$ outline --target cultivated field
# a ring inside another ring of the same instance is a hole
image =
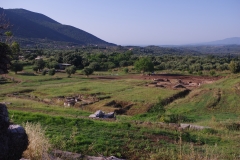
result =
[[[18,74],[10,73],[0,81],[0,102],[5,102],[8,107],[12,121],[21,124],[27,122],[39,123],[46,128],[46,135],[50,140],[53,149],[57,149],[80,153],[88,155],[96,155],[100,154],[105,156],[114,155],[121,158],[132,159],[238,159],[240,155],[239,147],[240,141],[240,111],[239,107],[240,84],[239,75],[232,75],[225,77],[190,76],[164,73],[152,75],[129,74],[123,75],[105,73],[97,73],[88,77],[81,75],[77,73],[68,79],[66,73],[57,73],[53,76],[36,74],[30,72],[30,67],[26,67],[24,71]],[[97,110],[101,110],[105,112],[117,112],[116,119],[107,120],[105,119],[92,119],[87,117]],[[80,101],[69,107],[63,105],[67,97],[82,97]],[[185,128],[179,127],[182,123],[187,124],[195,125],[203,127],[203,129]]]

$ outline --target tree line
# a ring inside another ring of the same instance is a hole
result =
[[[142,55],[134,54],[132,50],[125,50],[121,52],[97,53],[84,52],[80,50],[68,51],[54,51],[50,55],[48,51],[37,50],[32,54],[37,56],[39,55],[47,57],[45,61],[43,66],[39,65],[39,61],[44,61],[42,60],[32,60],[31,56],[28,55],[31,53],[25,53],[24,57],[31,62],[31,60],[35,68],[35,71],[41,69],[45,67],[59,69],[59,63],[67,63],[72,65],[76,67],[76,69],[83,69],[90,74],[94,71],[105,71],[110,70],[116,68],[126,68],[129,66],[134,66],[135,71],[144,72],[149,72],[165,70],[170,70],[187,71],[191,74],[193,73],[198,74],[202,74],[203,71],[222,71],[229,70],[233,73],[237,73],[240,72],[240,59],[237,57],[224,56],[206,55],[198,56],[200,55],[181,55],[167,54],[158,56],[156,55]]]

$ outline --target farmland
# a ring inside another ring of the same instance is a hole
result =
[[[239,155],[239,123],[240,119],[239,100],[239,74],[215,77],[209,76],[197,76],[174,74],[167,74],[163,71],[151,76],[133,73],[129,74],[118,73],[112,74],[108,72],[95,72],[94,75],[87,77],[77,72],[68,79],[65,73],[58,72],[53,76],[32,73],[30,66],[25,66],[24,70],[16,74],[10,72],[6,77],[1,79],[0,101],[7,103],[11,120],[15,123],[21,124],[26,122],[39,123],[46,128],[46,134],[53,146],[53,149],[58,149],[90,155],[97,155],[99,153],[105,156],[114,155],[121,158],[132,159],[189,159],[192,157],[203,159],[203,158],[236,159]],[[76,104],[70,108],[63,105],[64,100],[62,97],[76,96],[81,95],[87,98],[94,96],[98,101],[84,105]],[[87,117],[97,110],[109,112],[120,110],[121,108],[124,112],[117,112],[116,119],[93,119]],[[172,124],[184,123],[210,127],[202,130],[196,130],[192,129],[180,130]],[[167,104],[163,102],[187,89],[191,90],[186,95],[175,98]],[[163,113],[156,109],[156,104],[163,105],[165,112]],[[174,86],[179,83],[179,79],[186,87],[174,88]],[[111,102],[118,104],[118,108],[113,105],[105,105]],[[152,83],[157,79],[163,82]],[[197,86],[189,85],[189,82]],[[123,108],[127,105],[131,107]],[[160,88],[157,84],[161,83]]]

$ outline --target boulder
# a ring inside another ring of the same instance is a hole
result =
[[[67,152],[69,151],[54,150],[52,154],[53,154],[53,156],[59,160],[59,158],[62,159],[71,160],[75,160],[82,159],[82,155],[77,153]]]
[[[196,125],[190,125],[190,127],[188,128],[195,130],[202,130],[207,128],[211,128],[209,127],[202,126]]]
[[[106,114],[105,113],[104,118],[114,118],[114,112],[110,112]]]
[[[104,117],[104,115],[105,115],[103,111],[99,110],[98,110],[93,114],[97,115],[95,116],[100,118]]]
[[[110,112],[105,114],[103,111],[99,110],[97,111],[93,114],[90,115],[89,118],[114,118],[115,113],[114,112]]]
[[[9,143],[8,144],[8,149],[9,147],[8,153],[11,153],[8,155],[8,159],[20,159],[22,157],[22,153],[27,149],[28,145],[28,137],[26,133],[24,128],[22,126],[18,125],[10,125],[8,129],[8,135],[7,133]],[[13,153],[15,154],[12,154]]]
[[[123,160],[125,159],[120,159],[114,156],[107,157],[101,156],[102,157],[89,156],[84,157],[88,160]]]
[[[178,84],[173,87],[174,88],[187,88],[181,84]]]
[[[6,105],[1,103],[0,104],[0,133],[5,132],[6,132],[10,124],[8,115],[8,111]]]
[[[21,158],[22,154],[27,148],[29,142],[28,141],[28,137],[24,129],[24,128],[19,125],[10,125],[7,108],[5,104],[0,103],[0,160],[17,160]]]
[[[92,114],[88,117],[91,118],[96,118],[98,117],[94,114]]]
[[[182,129],[188,129],[190,126],[190,124],[185,124],[181,123],[180,126]]]

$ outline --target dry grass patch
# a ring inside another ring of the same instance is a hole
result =
[[[23,154],[23,157],[29,159],[33,160],[37,160],[47,158],[46,155],[48,154],[46,154],[49,150],[51,147],[51,143],[50,145],[49,140],[45,135],[45,129],[39,124],[41,123],[30,123],[28,122],[23,125],[25,129],[28,136],[29,141],[29,145],[27,149]]]

